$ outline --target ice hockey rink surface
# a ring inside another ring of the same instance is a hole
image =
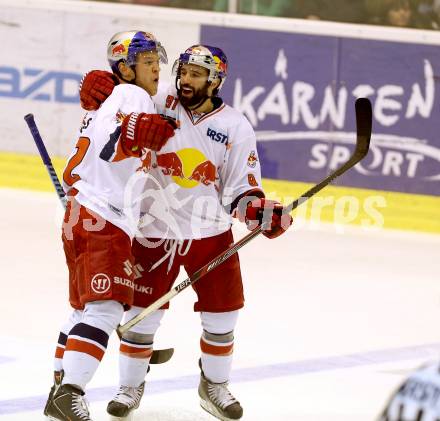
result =
[[[275,240],[258,237],[240,251],[246,298],[246,305],[237,325],[231,390],[244,406],[244,421],[373,421],[391,392],[407,373],[423,363],[440,357],[440,236],[396,231],[367,231],[361,228],[337,230],[331,225],[312,225],[296,220],[296,225],[285,235]],[[60,223],[62,211],[55,194],[1,189],[1,288],[2,292],[0,346],[0,421],[45,420],[42,411],[52,380],[52,358],[58,330],[70,311],[67,300],[67,274],[60,239]],[[168,363],[153,367],[147,377],[146,393],[134,420],[214,420],[200,408],[197,394],[200,327],[198,315],[191,310],[196,295],[188,288],[174,299],[156,337],[156,347],[176,347],[175,355]],[[118,341],[114,333],[104,359],[87,391],[93,421],[108,420],[105,409],[118,384]],[[244,227],[236,226],[236,239],[246,234]],[[187,275],[182,273],[179,282]]]

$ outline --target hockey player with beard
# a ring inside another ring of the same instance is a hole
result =
[[[145,286],[143,293],[139,287],[135,292],[134,305],[125,315],[125,320],[129,320],[170,290],[182,265],[190,276],[197,270],[233,244],[231,228],[233,215],[246,224],[250,230],[264,223],[263,234],[269,238],[277,238],[292,224],[292,217],[284,212],[281,203],[266,199],[261,184],[260,164],[258,159],[255,134],[250,124],[242,114],[224,103],[218,95],[226,78],[228,65],[226,56],[220,48],[203,45],[194,45],[181,54],[173,66],[176,84],[158,93],[154,99],[159,112],[178,120],[178,127],[171,141],[158,152],[150,151],[144,155],[142,168],[148,174],[143,203],[142,237],[133,243],[137,284]],[[224,420],[241,419],[243,412],[241,405],[227,388],[231,370],[235,328],[239,311],[244,305],[243,287],[238,256],[235,254],[208,274],[194,286],[198,298],[193,310],[200,312],[202,326],[199,393],[202,407],[217,418]],[[144,390],[144,378],[147,372],[155,333],[168,304],[141,321],[122,336],[120,348],[120,390],[106,408],[114,416],[125,417],[138,406]],[[111,79],[102,72],[95,71],[88,74],[80,94],[82,103],[98,108],[101,96],[106,96],[111,90]],[[166,198],[161,202],[156,201],[158,196]]]
[[[44,412],[51,420],[86,421],[91,419],[84,396],[85,387],[92,378],[105,352],[109,337],[121,321],[124,312],[133,302],[133,268],[132,240],[136,232],[139,218],[139,207],[134,200],[126,200],[127,193],[133,197],[143,190],[143,174],[138,170],[141,164],[141,155],[147,151],[159,151],[173,134],[175,125],[157,114],[155,106],[150,97],[157,92],[159,73],[159,61],[167,62],[165,50],[152,34],[141,31],[115,33],[108,44],[107,51],[108,59],[113,72],[110,77],[120,82],[98,110],[87,113],[78,135],[78,141],[63,173],[63,186],[69,198],[62,230],[62,238],[69,274],[69,301],[74,310],[69,320],[61,330],[55,357],[55,383],[51,390]]]

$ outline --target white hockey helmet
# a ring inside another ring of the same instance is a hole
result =
[[[107,47],[107,57],[111,67],[114,72],[118,72],[118,65],[120,61],[124,61],[131,66],[136,63],[136,57],[138,53],[145,52],[156,51],[159,56],[160,62],[166,64],[168,63],[167,55],[165,49],[153,34],[141,31],[127,31],[116,33],[110,40]]]
[[[208,78],[209,83],[216,79],[220,79],[220,84],[216,90],[216,94],[218,93],[226,80],[228,65],[227,57],[223,51],[219,48],[206,45],[195,45],[190,47],[183,53],[179,57],[174,63],[172,72],[176,79],[176,86],[178,86],[180,77],[180,69],[183,64],[192,64],[206,68],[209,71]]]

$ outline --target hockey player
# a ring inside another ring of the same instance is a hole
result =
[[[157,114],[151,96],[156,94],[159,76],[159,61],[166,62],[165,50],[152,34],[140,31],[116,33],[108,43],[107,56],[115,78],[119,84],[98,110],[87,113],[79,132],[77,145],[68,162],[63,174],[63,186],[69,198],[63,225],[62,238],[69,274],[69,301],[74,310],[69,320],[61,330],[56,353],[55,384],[52,389],[44,411],[49,418],[57,420],[82,421],[90,420],[89,410],[83,397],[86,385],[92,378],[105,352],[110,335],[121,321],[125,307],[132,305],[134,288],[132,271],[133,259],[131,250],[132,240],[138,225],[139,207],[131,198],[144,188],[140,168],[142,154],[151,151],[159,151],[173,134],[175,126]]]
[[[143,237],[133,243],[137,288],[135,292],[134,305],[125,315],[126,321],[134,317],[144,308],[169,291],[182,265],[189,276],[234,243],[231,230],[231,215],[236,216],[252,229],[261,223],[265,224],[264,235],[272,239],[280,235],[292,224],[292,219],[280,203],[266,199],[261,186],[260,164],[257,152],[255,134],[250,124],[242,114],[224,103],[218,94],[227,76],[227,58],[220,48],[196,44],[180,55],[173,68],[176,84],[154,97],[159,112],[174,118],[180,123],[171,142],[164,146],[160,152],[148,152],[143,162],[143,169],[148,175],[144,193],[142,231]],[[228,389],[232,360],[235,327],[239,310],[244,304],[243,289],[238,256],[235,254],[193,286],[199,298],[193,309],[200,313],[202,327],[199,393],[202,407],[217,418],[224,420],[241,419],[243,412],[241,405]],[[113,416],[124,417],[138,406],[144,390],[144,378],[147,372],[154,337],[167,304],[123,335],[120,347],[120,390],[106,408]],[[105,96],[112,79],[101,73],[90,72],[87,77],[87,88],[81,91],[81,100],[98,107],[100,101],[95,92],[100,90]],[[166,199],[158,203],[158,195]]]
[[[440,361],[426,364],[411,374],[398,388],[393,394],[378,420],[379,421],[434,421],[440,419]]]

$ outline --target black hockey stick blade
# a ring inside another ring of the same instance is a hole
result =
[[[298,207],[298,205],[304,202],[320,191],[338,177],[347,171],[363,159],[367,154],[369,149],[372,129],[372,109],[370,100],[366,98],[358,98],[355,103],[356,125],[357,134],[356,139],[356,146],[354,152],[345,164],[338,168],[327,177],[307,191],[300,197],[287,206],[284,210],[285,213],[289,213]]]
[[[170,348],[166,349],[162,349],[154,350],[150,359],[149,364],[161,364],[166,362],[170,360],[174,353],[174,348]]]
[[[358,98],[355,103],[356,120],[357,134],[356,149],[355,153],[357,153],[358,162],[362,159],[367,155],[369,149],[372,130],[372,106],[370,100],[366,98]]]
[[[161,364],[166,362],[170,360],[172,357],[174,353],[174,348],[168,348],[166,349],[154,349],[151,356],[149,363],[150,364]],[[122,336],[125,331],[123,332],[120,331],[119,326],[116,330],[116,332],[120,340],[122,339]]]

